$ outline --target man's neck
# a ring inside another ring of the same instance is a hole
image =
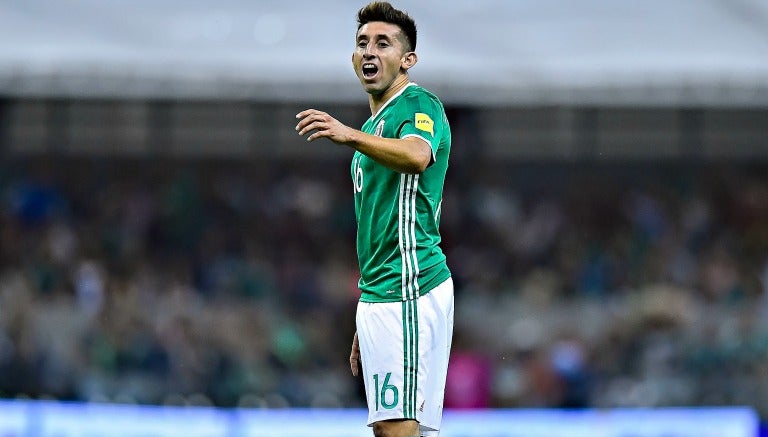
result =
[[[402,74],[396,78],[388,89],[382,93],[377,95],[369,94],[369,103],[372,114],[376,114],[386,102],[403,89],[410,81],[408,74]]]

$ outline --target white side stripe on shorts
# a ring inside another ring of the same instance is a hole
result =
[[[404,345],[403,371],[403,412],[404,418],[411,419],[416,419],[416,410],[418,386],[418,360],[419,354],[418,299],[412,299],[402,302],[403,332]]]

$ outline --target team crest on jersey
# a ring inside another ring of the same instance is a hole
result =
[[[382,135],[385,122],[382,118],[376,127],[375,131],[375,135],[381,137]]]
[[[420,130],[428,132],[434,136],[434,124],[432,119],[427,114],[423,113],[415,113],[415,127]]]

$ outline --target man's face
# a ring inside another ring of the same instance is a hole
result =
[[[356,45],[352,58],[353,67],[366,92],[373,95],[378,95],[386,91],[400,73],[406,52],[403,43],[401,29],[393,24],[382,22],[370,22],[363,25],[357,32]]]

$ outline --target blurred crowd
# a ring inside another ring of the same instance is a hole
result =
[[[0,174],[0,396],[149,404],[260,407],[363,407],[362,382],[350,375],[348,362],[358,290],[353,207],[347,160],[202,160],[47,156],[4,159]],[[482,158],[453,160],[447,179],[442,218],[443,246],[456,283],[456,330],[446,397],[446,407],[599,407],[694,405],[750,405],[768,418],[768,168],[761,164],[546,162],[512,162]]]

